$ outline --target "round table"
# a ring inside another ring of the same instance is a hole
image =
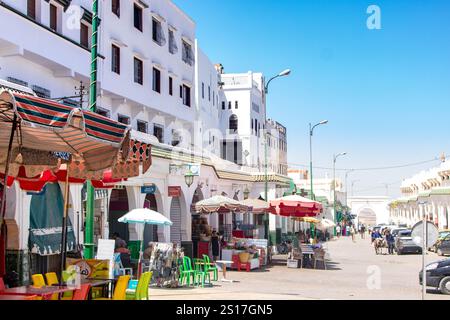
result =
[[[235,281],[226,278],[226,272],[227,264],[233,264],[233,261],[219,260],[218,260],[214,263],[221,265],[222,272],[223,274],[223,278],[220,280],[223,282],[229,282],[233,283]]]

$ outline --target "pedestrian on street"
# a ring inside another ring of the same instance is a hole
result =
[[[355,232],[356,232],[354,227],[352,224],[350,227],[350,232],[352,239],[353,242],[357,242],[355,240]]]
[[[393,254],[394,252],[394,245],[395,241],[394,237],[388,229],[385,236],[386,240],[386,241],[388,245],[388,252],[389,254]]]
[[[361,239],[365,239],[365,235],[366,229],[364,223],[363,225],[362,223],[360,232],[361,234]]]
[[[341,235],[341,226],[338,224],[336,227],[336,233],[338,237],[339,239]]]

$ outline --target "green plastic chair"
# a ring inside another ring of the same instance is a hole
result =
[[[136,290],[131,291],[127,289],[126,299],[129,300],[149,300],[148,295],[148,290],[149,286],[153,273],[154,272],[146,272],[141,275]]]
[[[212,262],[211,264],[210,258],[209,256],[204,254],[203,256],[205,265],[204,263],[205,268],[203,269],[209,274],[211,271],[214,274],[213,281],[218,281],[218,268]]]
[[[209,284],[211,283],[210,274],[205,271],[204,268],[204,259],[195,258],[194,260],[195,270],[195,274],[196,284],[200,286],[200,282],[203,288],[205,284],[205,280],[208,279]]]
[[[185,281],[186,286],[190,286],[191,279],[192,277],[192,281],[193,285],[196,285],[196,270],[193,269],[192,265],[192,261],[189,257],[185,256],[185,258],[184,256],[182,262],[180,265],[180,276],[179,281],[182,286]]]

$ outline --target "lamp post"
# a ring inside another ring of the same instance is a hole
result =
[[[328,120],[324,120],[320,122],[313,126],[312,126],[310,122],[309,126],[310,144],[310,196],[311,200],[315,200],[315,198],[313,190],[313,173],[312,154],[312,141],[313,133],[314,129],[318,126],[323,125],[328,123]]]
[[[347,171],[345,175],[345,184],[346,200],[346,206],[348,206],[348,187],[347,183],[348,175],[356,170],[352,169],[351,169]]]
[[[184,179],[185,177],[185,182],[189,189],[191,187],[194,181],[194,176],[190,170],[185,174]]]
[[[333,160],[333,215],[335,225],[337,221],[336,218],[336,185],[335,168],[336,162],[339,157],[347,155],[347,154],[348,153],[344,152],[336,155],[334,155]],[[334,230],[334,234],[336,237],[336,227]]]
[[[267,138],[267,125],[265,130],[264,128],[265,152],[265,169],[264,173],[265,179],[265,187],[264,191],[265,197],[265,201],[268,202],[268,161]],[[267,83],[265,87],[265,94],[267,95],[269,91],[268,92],[269,85],[273,80],[280,77],[284,77],[290,75],[291,71],[290,69],[286,69],[270,79]],[[265,221],[264,225],[265,233],[265,237],[268,241],[268,245],[271,245],[271,243],[269,235],[269,214],[265,213],[264,217]]]

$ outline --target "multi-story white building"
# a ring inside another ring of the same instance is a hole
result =
[[[421,172],[409,178],[404,180],[401,186],[401,197],[395,200],[390,203],[390,219],[394,222],[400,224],[405,224],[411,227],[416,223],[422,220],[423,215],[427,215],[428,219],[434,223],[441,229],[449,229],[450,205],[450,161],[443,157],[440,165],[429,170]]]
[[[97,192],[96,203],[95,238],[109,238],[114,231],[130,242],[139,239],[135,226],[117,223],[117,219],[129,210],[141,207],[150,207],[170,218],[175,224],[169,228],[146,228],[145,240],[174,241],[188,246],[191,241],[191,204],[219,193],[242,201],[245,193],[251,198],[257,198],[264,195],[264,133],[266,118],[263,75],[254,73],[245,74],[238,84],[239,75],[222,74],[197,44],[195,22],[169,0],[113,0],[99,2],[100,12],[97,112],[131,126],[135,136],[152,144],[153,163],[148,172],[138,178],[130,179],[114,189]],[[34,0],[5,0],[0,3],[0,87],[8,89],[14,87],[75,106],[80,106],[79,91],[81,81],[86,88],[81,102],[83,107],[88,107],[88,86],[90,78],[90,54],[92,21],[91,0]],[[13,239],[8,239],[9,249],[21,252],[23,258],[27,257],[31,196],[15,187],[8,190],[8,201],[18,204],[8,206],[7,214],[11,228],[18,227]],[[81,186],[73,185],[70,189],[71,194],[69,216],[78,242],[83,244],[84,192]],[[268,174],[269,199],[282,196],[289,185],[289,179],[276,165]],[[195,162],[201,169],[192,186],[187,186],[182,172],[176,166]],[[210,224],[217,229],[233,222],[231,214],[220,217],[215,213],[209,217]],[[255,223],[253,217],[247,217],[247,223]],[[169,197],[169,189],[178,191]],[[276,158],[282,163],[284,155]]]

